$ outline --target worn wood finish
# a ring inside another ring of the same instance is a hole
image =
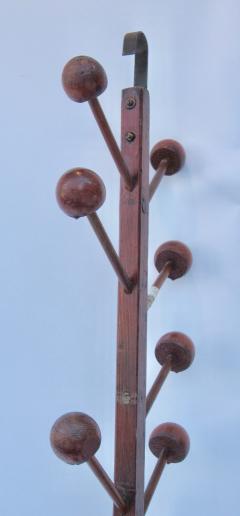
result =
[[[89,100],[98,96],[105,91],[108,83],[105,71],[99,62],[92,58],[87,56],[77,56],[68,61],[65,66],[62,73],[62,82],[64,90],[71,100],[81,103]]]
[[[171,272],[171,262],[166,262],[161,271],[152,285],[148,294],[148,309],[151,307],[156,298],[158,294],[160,289],[168,277]]]
[[[74,168],[62,175],[57,184],[56,191],[56,195],[59,206],[67,215],[77,219],[84,216],[91,214],[97,210],[105,202],[106,192],[104,184],[101,178],[93,171],[85,168]]]
[[[136,284],[132,294],[127,294],[119,283],[118,304],[117,382],[116,391],[116,430],[115,453],[115,483],[118,490],[130,500],[127,516],[144,516],[144,466],[145,424],[146,382],[146,323],[147,301],[147,277],[149,180],[148,176],[149,156],[149,96],[146,88],[134,87],[122,91],[122,150],[123,156],[132,175],[138,175],[138,183],[132,192],[128,191],[123,181],[121,181],[120,206],[120,259],[129,276],[135,279]],[[133,109],[127,109],[128,98],[134,98],[137,102]],[[136,136],[133,141],[129,142],[126,137],[130,131]],[[118,509],[114,508],[113,516],[118,516],[122,514]]]
[[[53,450],[60,459],[69,464],[81,464],[88,461],[97,451],[101,443],[101,434],[98,426],[94,419],[84,413],[78,412],[70,412],[58,418],[51,429],[50,440]]]

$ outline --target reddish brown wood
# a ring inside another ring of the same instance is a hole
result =
[[[173,423],[163,423],[156,428],[152,433],[149,440],[149,446],[152,453],[159,459],[154,469],[145,492],[145,512],[146,512],[156,488],[166,463],[179,462],[183,460],[188,453],[190,445],[189,436],[182,426]]]
[[[159,290],[165,281],[169,276],[171,272],[171,268],[172,266],[170,261],[166,261],[166,262],[161,270],[159,274],[155,280],[153,284],[153,286],[158,288]]]
[[[51,445],[55,453],[60,459],[69,464],[81,464],[89,460],[97,451],[101,443],[101,435],[100,430],[96,422],[89,416],[80,412],[70,412],[57,419],[51,430],[50,439]]]
[[[127,516],[144,516],[144,468],[145,426],[146,376],[146,321],[147,299],[147,265],[148,243],[148,207],[149,183],[148,174],[149,152],[148,148],[149,134],[149,95],[146,89],[139,87],[123,90],[122,99],[122,150],[123,156],[132,175],[138,175],[138,181],[132,193],[127,190],[122,180],[121,183],[120,206],[120,258],[129,276],[135,278],[136,285],[131,295],[127,294],[119,284],[118,305],[118,334],[117,359],[116,416],[115,467],[115,482],[117,489],[131,501]],[[128,98],[136,99],[136,105],[131,109],[127,109]],[[135,133],[135,138],[131,143],[125,138],[129,131]],[[113,516],[120,516],[121,512],[115,508]]]
[[[53,450],[58,457],[65,462],[72,465],[78,465],[87,462],[94,473],[113,500],[116,505],[122,512],[126,512],[126,504],[123,498],[117,490],[114,484],[94,455],[98,449],[101,443],[101,435],[100,430],[96,422],[89,416],[83,413],[77,412],[71,412],[64,415],[57,419],[52,428],[50,436],[50,440]]]
[[[149,506],[154,493],[156,489],[158,483],[161,477],[163,471],[166,464],[167,454],[167,450],[163,448],[160,454],[156,465],[151,476],[146,489],[145,491],[144,500],[144,506],[145,514]]]
[[[74,168],[65,173],[58,182],[56,189],[56,195],[59,206],[66,214],[74,218],[82,217],[92,213],[99,209],[105,200],[106,192],[104,184],[100,177],[94,172],[88,169],[82,168]]]
[[[186,245],[181,242],[177,241],[168,241],[161,245],[156,251],[154,259],[155,265],[159,273],[165,268],[167,262],[171,262],[171,270],[168,276],[173,280],[174,280],[184,275],[190,268],[192,264],[192,255],[190,249]]]
[[[100,129],[120,173],[124,179],[128,188],[131,190],[134,185],[134,180],[131,176],[110,127],[99,102],[97,98],[106,88],[108,83],[106,74],[102,66],[93,58],[86,56],[78,56],[71,59],[65,66],[62,73],[62,81],[63,87],[66,93],[72,100],[80,103],[82,102],[89,101],[90,106]]]
[[[159,458],[160,454],[162,453],[162,449],[167,449],[167,463],[172,463],[179,462],[185,459],[189,451],[190,446],[190,442],[189,437],[185,429],[181,426],[177,424],[168,422],[160,425],[154,429],[150,436],[149,441],[149,445],[150,449],[155,456]]]
[[[171,364],[171,370],[177,373],[182,371],[188,368],[192,363],[194,359],[195,354],[195,350],[194,345],[191,339],[186,335],[180,332],[169,332],[161,337],[158,342],[155,349],[155,355],[159,363],[164,366],[168,362],[170,356]]]
[[[163,177],[166,173],[168,169],[168,162],[165,158],[164,160],[161,160],[156,172],[154,176],[151,181],[149,188],[149,200],[151,200],[161,181]]]
[[[178,172],[183,166],[185,162],[185,152],[181,144],[174,140],[170,139],[164,139],[166,140],[159,141],[153,148],[150,155],[151,164],[156,171],[159,167],[162,160],[167,160],[167,166],[166,175],[172,175]]]
[[[96,213],[94,213],[90,215],[89,214],[88,219],[94,230],[99,240],[107,255],[109,260],[115,271],[125,291],[129,293],[132,291],[134,285],[134,281],[129,277],[124,268],[103,226],[101,222]]]
[[[146,403],[146,415],[148,414],[151,408],[159,393],[161,388],[167,377],[171,369],[171,356],[169,356],[166,360],[164,364],[156,378],[147,396]]]
[[[62,73],[62,81],[63,87],[66,93],[73,101],[81,103],[89,100],[94,97],[94,98],[101,94],[106,88],[108,83],[106,74],[101,64],[91,57],[85,56],[77,56],[68,61],[65,66]]]
[[[126,503],[116,488],[114,484],[103,468],[99,462],[96,458],[97,457],[93,457],[89,459],[88,464],[94,473],[105,489],[112,499],[116,507],[120,510],[122,514],[126,514]]]
[[[89,102],[91,108],[95,118],[101,131],[106,143],[118,169],[126,184],[129,189],[132,190],[134,186],[134,177],[130,173],[127,165],[118,146],[104,113],[99,102],[97,98],[92,98]]]
[[[169,332],[160,338],[155,348],[155,355],[158,361],[162,366],[162,367],[153,384],[147,396],[146,405],[146,414],[148,414],[158,394],[170,371],[179,372],[188,368],[193,361],[195,354],[195,349],[192,341],[188,336],[180,332]]]

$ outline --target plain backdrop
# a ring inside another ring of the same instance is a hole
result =
[[[186,332],[196,345],[196,358],[191,368],[183,373],[170,375],[147,420],[147,438],[154,427],[164,421],[178,422],[186,428],[191,438],[191,451],[184,463],[167,466],[148,512],[149,516],[211,516],[236,516],[239,498],[239,374],[240,348],[238,340],[239,311],[240,135],[240,41],[239,36],[240,0],[149,0],[83,2],[79,0],[9,0],[0,6],[0,60],[1,64],[0,127],[1,134],[0,159],[1,286],[0,291],[1,331],[0,386],[1,397],[0,448],[0,512],[2,516],[105,516],[112,512],[110,500],[87,466],[71,467],[58,460],[49,446],[49,431],[56,418],[72,409],[86,412],[96,419],[102,431],[102,444],[97,456],[112,477],[113,466],[117,280],[87,220],[74,221],[60,212],[55,199],[55,185],[62,173],[75,166],[85,166],[100,174],[106,186],[107,198],[99,214],[114,244],[118,247],[118,210],[119,176],[87,104],[76,104],[68,99],[61,86],[61,72],[65,62],[75,55],[88,55],[98,59],[107,71],[109,86],[100,99],[115,135],[119,140],[121,89],[132,85],[134,58],[121,56],[123,36],[126,32],[142,30],[149,41],[149,89],[151,97],[151,146],[163,138],[175,138],[183,144],[187,155],[186,165],[179,175],[164,179],[151,203],[149,253],[149,286],[155,277],[153,255],[159,245],[169,239],[182,240],[192,249],[194,262],[190,273],[177,282],[167,282],[148,316],[148,388],[160,369],[154,358],[155,342],[166,332],[173,330]],[[146,446],[146,481],[156,461]]]

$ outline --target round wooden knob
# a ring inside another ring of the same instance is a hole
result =
[[[192,264],[192,255],[190,249],[184,244],[178,241],[168,241],[160,246],[157,250],[154,257],[154,262],[159,274],[167,262],[171,262],[171,271],[168,277],[174,280],[184,275],[190,268]]]
[[[86,56],[78,56],[71,59],[64,67],[62,75],[62,79],[63,87],[66,93],[73,101],[81,103],[97,97],[106,89],[108,83],[106,74],[102,66],[93,58]]]
[[[169,332],[161,337],[156,346],[155,351],[155,355],[159,363],[163,365],[167,362],[170,355],[171,359],[171,370],[177,373],[186,369],[190,366],[193,361],[195,354],[195,349],[194,345],[192,341],[188,336],[183,333],[179,332]]]
[[[170,139],[166,139],[157,143],[153,148],[150,155],[150,160],[152,165],[155,170],[157,170],[162,160],[165,159],[168,161],[167,170],[165,173],[167,175],[172,175],[179,171],[183,166],[185,162],[185,152],[181,144],[174,140]]]
[[[187,455],[189,451],[190,445],[190,440],[188,435],[184,428],[178,424],[172,423],[167,422],[162,424],[155,428],[150,437],[149,441],[149,445],[150,449],[154,455],[158,458],[163,449],[167,449],[167,463],[174,463],[182,461]]]
[[[96,422],[86,414],[78,412],[71,412],[60,417],[54,424],[51,430],[50,439],[51,445],[55,453],[60,459],[69,464],[80,464],[86,462],[95,454],[99,447],[101,442],[101,435],[100,430]]]
[[[65,173],[58,182],[56,189],[56,195],[59,206],[66,214],[77,219],[77,218],[89,215],[97,210],[104,202],[106,195],[105,187],[103,182],[99,176],[94,172],[88,169],[80,168],[74,168]]]

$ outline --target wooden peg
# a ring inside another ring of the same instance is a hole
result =
[[[184,428],[177,424],[167,422],[169,423],[164,423],[158,426],[152,433],[149,440],[149,446],[151,451],[158,459],[158,460],[153,472],[146,489],[144,498],[145,512],[146,513],[155,490],[166,464],[179,462],[185,459],[189,451],[190,445],[189,437]]]
[[[133,178],[130,173],[109,125],[97,97],[105,91],[108,82],[106,74],[102,66],[93,58],[86,56],[77,56],[68,61],[63,69],[62,78],[63,87],[66,93],[73,101],[81,103],[88,101],[94,116],[96,120],[117,167],[125,182],[128,189],[131,190],[134,188],[136,178]]]
[[[186,369],[190,366],[193,361],[195,354],[195,349],[193,343],[189,337],[183,333],[179,332],[171,332],[162,336],[157,343],[155,350],[155,354],[156,358],[162,367],[147,396],[146,403],[146,414],[148,414],[158,394],[170,371],[173,371],[177,373]]]
[[[86,215],[95,232],[119,279],[127,292],[131,292],[134,286],[132,280],[128,277],[110,240],[96,212],[104,202],[106,195],[105,187],[103,182],[99,176],[94,172],[88,169],[82,168],[74,168],[65,173],[58,182],[56,189],[56,195],[59,206],[67,215],[77,219]]]
[[[51,429],[50,440],[53,450],[58,457],[65,462],[72,465],[78,465],[87,462],[92,470],[112,499],[115,505],[124,513],[126,510],[126,503],[105,471],[99,462],[94,456],[101,444],[101,435],[100,430],[96,422],[89,416],[80,412],[70,412],[58,418]]]
[[[192,264],[192,254],[190,250],[186,245],[181,242],[177,241],[168,241],[160,246],[157,250],[155,254],[154,261],[159,274],[152,286],[149,293],[148,298],[148,308],[150,308],[157,296],[161,287],[167,278],[174,280],[183,276],[190,268]]]
[[[149,196],[151,200],[160,182],[164,175],[172,175],[180,171],[183,166],[185,162],[185,152],[181,144],[174,140],[170,139],[166,139],[157,143],[153,148],[150,155],[150,160],[152,165],[156,172],[150,184]]]

